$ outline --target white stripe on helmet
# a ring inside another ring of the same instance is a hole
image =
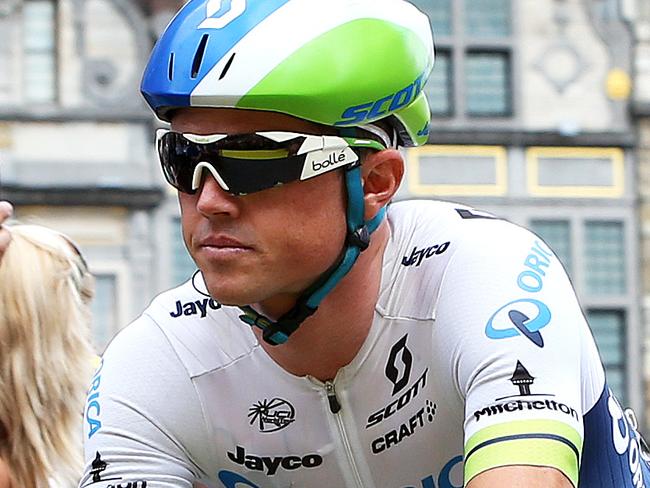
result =
[[[394,23],[415,31],[425,46],[433,44],[430,26],[423,15],[421,24],[414,27],[412,11],[415,7],[407,2],[391,0],[328,0],[327,2],[291,1],[280,8],[259,24],[226,54],[204,77],[191,94],[191,106],[223,106],[227,99],[227,106],[234,107],[238,101],[274,69],[298,49],[310,41],[339,26],[354,20],[374,18]],[[224,79],[219,79],[226,65],[236,52],[236,58]],[[214,97],[215,86],[221,95]]]

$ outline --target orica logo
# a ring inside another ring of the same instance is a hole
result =
[[[485,330],[487,337],[491,339],[504,339],[523,335],[539,348],[544,348],[544,339],[539,331],[551,322],[551,312],[548,306],[539,300],[528,298],[523,298],[512,301],[501,307],[489,318]],[[541,292],[544,286],[544,280],[551,263],[552,252],[541,242],[536,240],[523,264],[525,269],[517,277],[517,285],[522,291],[533,294]]]
[[[513,337],[522,334],[540,348],[545,344],[539,331],[550,323],[551,317],[550,309],[541,301],[533,299],[520,299],[508,303],[495,312],[487,323],[485,331],[487,336],[492,339],[503,339]]]
[[[222,484],[224,488],[242,488],[246,487],[253,488],[260,488],[255,484],[238,474],[230,471],[223,470],[218,473],[218,477]]]
[[[244,13],[246,9],[246,0],[208,0],[206,7],[206,19],[197,27],[200,29],[222,29]]]
[[[436,485],[434,475],[431,475],[421,480],[420,484],[415,487],[411,486],[403,488],[462,488],[463,484],[463,456],[456,456],[445,465],[439,474]]]

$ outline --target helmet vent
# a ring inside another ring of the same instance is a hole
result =
[[[226,75],[232,64],[236,55],[234,52],[226,64],[219,78],[219,80],[223,79]]]
[[[168,72],[168,78],[171,82],[173,80],[174,64],[175,54],[176,53],[172,52],[169,57]]]
[[[209,34],[204,34],[201,39],[194,58],[192,68],[191,77],[194,79],[198,77],[205,52],[209,36]]]

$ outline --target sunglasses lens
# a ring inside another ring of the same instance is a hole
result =
[[[173,187],[182,192],[193,194],[196,190],[192,190],[192,180],[195,169],[199,161],[200,152],[195,145],[181,136],[180,134],[169,132],[164,135],[159,139],[158,146],[159,157],[164,175],[166,179]]]

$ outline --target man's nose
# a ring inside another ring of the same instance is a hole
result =
[[[210,171],[203,169],[201,176],[201,182],[197,191],[196,209],[203,215],[208,216],[222,214],[234,217],[239,216],[239,197],[233,195],[225,191],[219,184]]]

